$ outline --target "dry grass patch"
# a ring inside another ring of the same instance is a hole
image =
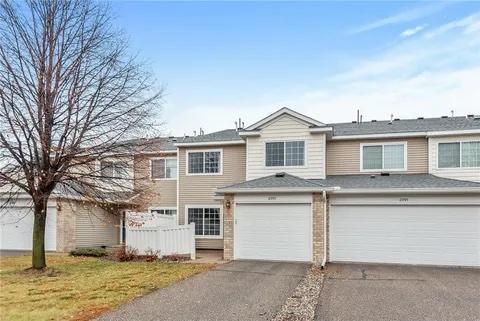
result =
[[[96,258],[74,257],[53,255],[46,258],[50,269],[45,273],[37,273],[24,270],[30,266],[30,256],[0,258],[0,320],[37,320],[88,320],[127,301],[158,288],[162,288],[198,273],[212,268],[212,264],[191,264],[156,262],[126,262],[120,263]]]

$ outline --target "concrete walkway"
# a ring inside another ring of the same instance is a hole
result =
[[[167,288],[158,290],[150,294],[122,306],[117,310],[102,316],[97,320],[122,320],[137,321],[155,320],[186,321],[199,321],[264,320],[271,320],[307,272],[308,264],[271,262],[245,261],[236,261],[218,266],[215,270],[209,271],[173,285]]]

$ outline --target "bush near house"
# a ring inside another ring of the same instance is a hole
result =
[[[77,248],[79,249],[72,250],[70,253],[71,256],[77,256],[96,257],[103,257],[107,255],[107,252],[105,248]]]

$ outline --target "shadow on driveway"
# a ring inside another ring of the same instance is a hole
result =
[[[215,269],[198,275],[164,289],[159,290],[122,306],[117,310],[102,316],[97,320],[158,320],[185,321],[202,320],[209,321],[220,320],[224,321],[237,320],[271,320],[286,300],[290,296],[301,279],[306,275],[309,264],[272,262],[244,261],[237,261],[221,265]]]
[[[379,265],[357,264],[329,264],[316,312],[316,321],[377,321],[382,320],[395,321],[422,320],[443,321],[480,320],[480,269],[445,268],[410,266]]]

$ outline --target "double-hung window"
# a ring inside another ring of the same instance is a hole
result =
[[[303,166],[305,163],[305,141],[286,141],[284,142],[270,142],[266,143],[265,148],[265,164],[267,167],[282,166]]]
[[[221,211],[220,207],[187,207],[188,223],[195,223],[195,235],[201,238],[218,238],[222,236]]]
[[[374,144],[362,145],[361,149],[362,153],[362,170],[365,171],[388,170],[406,170],[406,143],[393,143],[389,144]]]
[[[102,177],[107,178],[126,178],[128,177],[128,173],[129,167],[128,162],[124,161],[108,161],[102,160],[100,163],[100,170]]]
[[[219,150],[211,150],[207,151],[203,151],[187,152],[188,165],[187,169],[187,173],[192,175],[213,174],[221,174],[222,170],[222,152]]]
[[[151,179],[176,179],[177,173],[177,162],[176,158],[152,158],[151,161]]]
[[[458,142],[438,143],[438,168],[476,168],[480,167],[480,141],[470,141],[466,142]]]

